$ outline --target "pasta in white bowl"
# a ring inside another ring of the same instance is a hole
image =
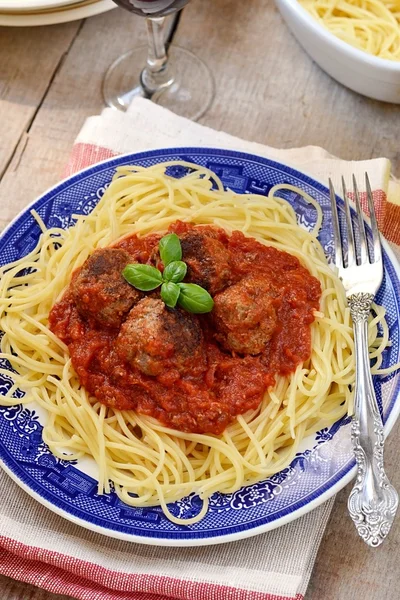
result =
[[[389,56],[390,36],[380,44],[378,40],[384,37],[381,30],[375,37],[370,34],[378,29],[374,26],[365,34],[365,38],[371,37],[370,43],[365,42],[365,48],[361,49],[362,43],[353,37],[354,24],[342,29],[340,37],[337,37],[338,29],[338,20],[333,27],[331,18],[327,28],[327,21],[310,13],[307,9],[316,14],[325,16],[323,8],[319,7],[319,3],[306,0],[299,2],[292,0],[276,0],[276,4],[288,26],[299,42],[315,62],[333,78],[354,91],[371,98],[387,102],[400,104],[400,61],[397,56],[396,43],[392,44],[393,51],[390,58],[372,55],[368,52],[379,47],[383,48],[382,55]],[[395,32],[394,24],[396,17],[394,12],[391,35]],[[359,0],[351,3],[356,8]],[[324,7],[329,5],[325,2]],[[334,33],[332,27],[336,28]],[[353,39],[353,44],[349,43]]]

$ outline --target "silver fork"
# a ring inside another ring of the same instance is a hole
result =
[[[351,427],[351,438],[357,465],[357,474],[355,483],[348,500],[348,510],[355,524],[359,534],[368,545],[374,547],[379,546],[387,535],[393,522],[398,506],[398,494],[386,476],[383,463],[384,443],[384,434],[382,422],[375,395],[370,368],[368,345],[367,325],[372,303],[382,281],[383,273],[383,265],[380,238],[369,179],[366,172],[365,180],[372,234],[373,257],[370,256],[357,184],[353,174],[353,189],[356,207],[359,245],[359,255],[357,259],[356,244],[346,187],[342,176],[343,195],[348,245],[347,262],[343,254],[335,193],[331,180],[329,182],[335,244],[335,263],[345,289],[353,323],[356,366],[356,377],[354,395],[354,414]]]

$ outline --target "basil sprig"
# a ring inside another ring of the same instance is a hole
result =
[[[174,261],[169,263],[164,270],[163,275],[164,279],[168,281],[173,281],[171,282],[177,283],[181,282],[184,278],[187,272],[187,265],[182,261]]]
[[[164,269],[163,273],[153,266],[145,264],[128,264],[122,272],[123,277],[132,286],[142,291],[151,291],[161,286],[160,295],[165,304],[170,308],[174,308],[177,304],[190,313],[200,314],[210,312],[214,306],[214,302],[210,294],[203,288],[197,284],[181,283],[187,272],[187,265],[182,260],[182,250],[179,238],[176,234],[168,234],[161,239],[159,243],[160,256],[164,264]]]
[[[193,313],[200,314],[209,312],[213,309],[214,302],[209,293],[203,288],[196,284],[180,283],[177,284],[180,289],[178,300],[179,305],[187,311]]]
[[[161,285],[163,281],[163,277],[160,271],[156,268],[150,265],[144,264],[128,264],[123,271],[123,277],[133,286],[141,291],[152,291]]]
[[[177,284],[172,282],[166,282],[162,283],[161,290],[161,297],[164,302],[167,306],[174,309],[176,305],[181,292],[181,291]]]
[[[178,236],[174,233],[165,236],[160,240],[159,245],[159,251],[161,259],[165,267],[174,261],[181,261],[182,256],[182,252],[180,240]]]

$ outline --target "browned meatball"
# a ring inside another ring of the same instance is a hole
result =
[[[231,281],[230,253],[219,240],[214,237],[212,232],[207,230],[203,232],[199,229],[190,231],[181,236],[182,260],[187,264],[188,268],[187,275],[185,281],[195,283],[205,288],[212,295],[225,288]]]
[[[126,282],[122,275],[124,267],[131,262],[129,254],[123,250],[115,248],[96,249],[85,262],[71,284],[71,288],[74,300],[79,312],[83,317],[92,318],[102,325],[115,328],[120,326],[124,318],[129,311],[140,299],[143,295]]]
[[[276,295],[272,286],[262,275],[254,275],[242,280],[228,288],[214,297],[213,319],[216,329],[215,338],[227,349],[242,354],[256,355],[262,352],[271,338],[277,326],[277,319],[275,307],[276,301]]]
[[[205,363],[202,331],[197,318],[183,310],[177,309],[172,310],[167,308],[161,299],[145,298],[140,301],[131,311],[121,329],[116,341],[116,350],[120,357],[130,364],[132,368],[136,368],[146,375],[156,376],[169,370],[174,369],[183,374],[188,367],[201,368]]]

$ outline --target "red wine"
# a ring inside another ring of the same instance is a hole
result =
[[[114,0],[118,5],[131,12],[146,17],[162,17],[182,9],[190,0]]]

